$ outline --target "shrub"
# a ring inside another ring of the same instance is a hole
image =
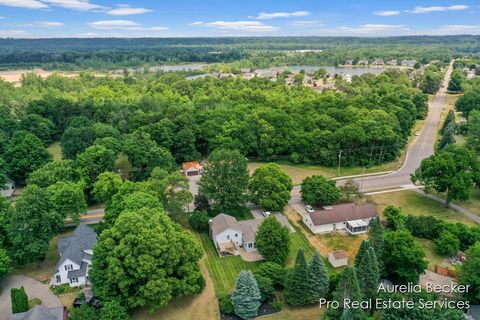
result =
[[[273,287],[273,285],[272,280],[266,277],[258,275],[255,275],[255,279],[256,279],[261,296],[261,301],[263,302],[267,300],[275,291]]]
[[[23,286],[20,288],[12,288],[10,291],[11,296],[12,312],[14,314],[28,311],[29,305],[28,297]]]
[[[436,239],[434,241],[437,246],[438,251],[442,254],[446,255],[451,256],[455,255],[458,251],[460,247],[460,242],[458,238],[456,236],[449,232],[444,232]]]
[[[229,315],[234,313],[234,308],[231,300],[229,296],[225,294],[218,296],[219,306],[221,313]]]
[[[279,301],[275,300],[276,301],[273,301],[271,305],[273,309],[275,309],[277,311],[281,311],[282,309],[282,305]]]
[[[284,284],[287,274],[287,270],[282,266],[276,263],[272,262],[265,262],[260,264],[254,273],[255,277],[259,276],[267,278],[271,280],[274,287],[279,288],[283,288]]]
[[[208,231],[209,227],[209,217],[206,211],[195,211],[195,212],[190,215],[189,214],[188,220],[190,224],[193,229],[200,232],[204,231]]]

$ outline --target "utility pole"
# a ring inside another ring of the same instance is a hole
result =
[[[341,162],[342,150],[340,150],[339,153],[338,168],[337,176],[339,177],[340,175]]]
[[[363,166],[362,178],[361,179],[360,192],[363,192],[363,185],[365,173],[365,166]]]

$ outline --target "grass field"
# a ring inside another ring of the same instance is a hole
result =
[[[415,241],[423,246],[424,250],[425,250],[426,258],[428,261],[428,269],[432,271],[434,270],[434,266],[437,265],[441,265],[445,258],[444,256],[440,255],[437,251],[437,247],[435,243],[431,240],[419,238],[415,238]]]
[[[460,222],[472,226],[477,226],[479,225],[462,214],[453,210],[446,208],[440,203],[434,200],[425,197],[413,191],[400,191],[398,192],[393,192],[368,196],[371,201],[375,204],[379,212],[383,212],[384,208],[389,205],[394,205],[399,206],[403,209],[405,213],[417,216],[426,215],[430,215],[443,220],[455,223]]]
[[[233,290],[236,279],[240,271],[245,270],[249,270],[253,271],[261,262],[246,262],[239,256],[234,256],[220,257],[217,252],[213,242],[207,233],[201,233],[197,234],[202,243],[206,253],[206,258],[205,263],[211,277],[212,277],[216,294],[228,293]],[[287,262],[287,266],[293,267],[298,250],[303,249],[307,258],[310,259],[315,249],[311,246],[309,242],[298,228],[298,227],[291,223],[296,230],[296,233],[290,233],[291,243],[289,256]]]
[[[62,157],[62,152],[60,144],[60,142],[54,142],[47,148],[48,152],[52,155],[53,160],[61,160],[63,156]]]
[[[205,262],[209,273],[214,283],[215,291],[217,295],[229,292],[233,290],[235,283],[235,281],[240,271],[245,270],[254,270],[258,264],[258,262],[246,262],[239,256],[220,257],[216,250],[213,242],[206,233],[198,234],[206,253],[206,258]]]

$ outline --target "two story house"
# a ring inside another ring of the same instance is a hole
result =
[[[70,287],[83,286],[88,283],[88,270],[91,264],[93,255],[93,247],[97,239],[97,235],[94,230],[82,222],[74,231],[72,236],[64,237],[60,237],[58,241],[58,251],[60,255],[60,260],[58,261],[52,284],[55,285],[69,284]]]

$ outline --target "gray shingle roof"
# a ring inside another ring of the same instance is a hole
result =
[[[83,251],[88,250],[92,250],[97,238],[95,231],[87,225],[82,222],[74,231],[73,235],[68,237],[60,237],[58,243],[58,250],[61,256],[60,260],[57,264],[57,268],[66,260],[68,259],[77,264],[81,265],[83,259],[91,260],[91,255]]]
[[[82,262],[81,265],[80,269],[72,270],[68,271],[67,276],[68,279],[74,278],[83,277],[87,275],[87,269],[88,265],[86,262]]]
[[[63,306],[59,307],[49,308],[48,309],[42,305],[38,305],[26,312],[14,314],[11,316],[11,320],[64,320],[64,310]]]

